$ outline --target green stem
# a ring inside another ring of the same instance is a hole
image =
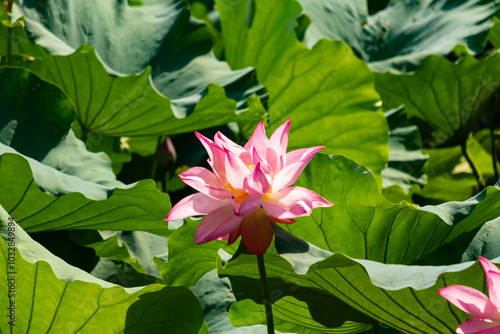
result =
[[[267,325],[267,330],[268,334],[274,334],[274,324],[272,310],[272,301],[270,297],[269,288],[268,289],[267,279],[263,255],[257,255],[257,259],[260,277],[265,300],[264,301],[266,313]]]
[[[478,185],[479,191],[483,190],[485,186],[484,181],[481,175],[477,166],[473,160],[467,148],[467,146],[466,139],[461,145],[462,152],[472,170],[473,174],[476,179]]]
[[[152,165],[150,178],[156,181],[156,174],[158,163],[156,156],[155,157],[153,161],[153,163]]]
[[[84,128],[82,128],[82,136],[81,140],[86,144],[88,137],[88,131]]]
[[[494,138],[496,137],[492,138],[493,142],[492,146],[493,148],[493,161],[495,168],[495,174],[496,180],[495,182],[499,180],[500,179],[497,167],[497,163],[500,163],[500,161],[498,155],[499,148],[500,144],[500,138]]]
[[[158,164],[158,159],[157,152],[158,154],[158,149],[161,143],[161,138],[163,137],[159,136],[157,142],[157,146],[153,160],[153,164],[151,170],[151,179],[155,180],[156,182],[156,175]]]
[[[8,0],[7,2],[7,6],[6,10],[9,14],[10,13],[12,12],[13,2],[14,4],[15,0]]]
[[[12,66],[11,56],[12,50],[12,29],[13,28],[9,27],[7,29],[7,39],[6,44],[7,42],[6,51],[6,65],[10,67]]]
[[[492,156],[492,160],[494,172],[495,182],[500,179],[499,178],[499,174],[497,165],[498,157],[498,144],[497,139],[495,135],[495,130],[493,126],[493,124],[490,129],[491,142]]]
[[[7,42],[6,49],[6,65],[10,67],[11,66],[12,66],[11,56],[12,52],[12,27],[8,26],[10,27],[7,27],[7,39],[6,44]],[[15,0],[8,0],[7,3],[7,7],[5,8],[7,13],[11,13],[12,11],[13,4]]]

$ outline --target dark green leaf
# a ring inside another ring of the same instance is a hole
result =
[[[21,69],[0,68],[0,102],[2,109],[0,116],[0,143],[11,147],[20,153],[31,157],[39,161],[46,157],[49,151],[58,144],[67,133],[74,119],[74,113],[72,104],[58,87],[47,83],[29,72]]]
[[[408,117],[412,123],[418,126],[422,137],[424,147],[450,147],[464,143],[476,126],[482,114],[493,107],[491,98],[500,86],[500,82],[497,78],[500,74],[500,57],[493,56],[483,61],[476,60],[472,55],[466,55],[457,63],[453,63],[439,56],[428,56],[412,75],[398,75],[390,73],[375,75],[376,86],[387,108],[394,108],[404,103]]]

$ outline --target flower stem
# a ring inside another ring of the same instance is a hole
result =
[[[474,176],[476,180],[478,185],[479,191],[483,190],[485,186],[484,181],[481,175],[477,166],[473,160],[467,148],[466,140],[464,140],[461,145],[462,152],[472,170]]]
[[[497,137],[495,134],[493,124],[490,129],[491,143],[492,156],[492,160],[494,172],[495,182],[499,180],[499,172],[497,167],[498,155],[498,142]]]
[[[12,46],[12,28],[10,25],[7,28],[6,53],[6,65],[10,67],[12,65],[11,56],[12,50],[11,52]],[[5,8],[6,12],[10,14],[12,11],[13,4],[15,0],[8,0]]]
[[[267,330],[268,334],[274,334],[274,324],[272,310],[272,303],[267,282],[266,272],[265,268],[264,259],[263,255],[257,255],[257,259],[260,277],[262,283],[262,287],[265,300],[264,301],[266,313],[267,325]]]
[[[11,53],[12,53],[11,49],[12,41],[12,29],[11,27],[7,27],[7,33],[6,58],[6,64],[8,67],[12,66]]]

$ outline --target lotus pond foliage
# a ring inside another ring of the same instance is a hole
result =
[[[266,333],[387,333],[499,333],[500,285],[500,3],[493,0],[188,0],[113,1],[109,0],[3,0],[0,12],[0,284],[1,333]]]

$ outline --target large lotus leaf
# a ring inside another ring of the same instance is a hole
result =
[[[309,146],[326,145],[325,153],[346,155],[370,168],[378,175],[387,162],[388,148],[387,123],[378,105],[379,97],[374,88],[372,74],[364,62],[356,58],[347,45],[343,42],[321,41],[311,50],[298,41],[294,31],[294,24],[301,10],[299,4],[293,0],[253,1],[234,1],[221,0],[216,2],[221,18],[222,29],[225,45],[226,59],[233,69],[251,66],[256,68],[259,81],[267,88],[269,95],[269,131],[274,130],[288,119],[293,119],[288,144],[290,150]]]
[[[214,241],[209,243],[195,244],[195,231],[200,221],[187,220],[186,224],[176,230],[169,238],[169,253],[155,258],[155,262],[167,285],[194,286],[194,290],[200,297],[202,304],[208,304],[210,310],[214,308],[220,308],[221,301],[213,302],[202,299],[210,298],[211,293],[207,278],[212,270],[216,269],[217,259],[220,253],[226,259],[235,253],[238,243],[226,247],[225,241]],[[207,320],[210,330],[216,332],[220,328],[224,333],[231,332],[231,326],[222,321],[217,321],[220,316],[213,312]],[[276,315],[278,321],[283,321],[284,325],[278,329],[287,332],[291,328],[289,322],[290,314],[286,313],[294,306],[281,301],[284,313]],[[296,319],[293,326],[297,329],[305,329],[318,324],[305,314],[301,319]],[[234,319],[233,326],[248,326],[263,323],[259,321],[244,322]],[[255,329],[259,333],[259,328],[249,327],[251,328],[242,328],[235,332],[252,333]],[[366,326],[354,323],[348,328],[365,328]],[[350,307],[346,307],[347,311],[352,312]],[[301,309],[305,308],[301,303]],[[318,328],[324,328],[320,324]],[[224,288],[219,286],[219,290]],[[210,303],[215,304],[210,307]],[[223,315],[227,317],[227,312]],[[314,297],[318,298],[317,293]]]
[[[73,52],[83,44],[88,44],[94,47],[106,67],[125,74],[142,72],[148,65],[152,68],[154,85],[163,95],[170,98],[174,109],[184,114],[193,112],[196,104],[204,97],[213,93],[208,84],[213,83],[224,87],[228,96],[238,101],[238,109],[244,110],[247,98],[255,92],[265,97],[265,92],[257,81],[253,69],[245,69],[233,72],[226,63],[217,60],[211,51],[212,37],[209,30],[202,22],[191,19],[186,2],[175,0],[156,3],[148,3],[140,7],[129,7],[126,2],[104,2],[95,0],[85,2],[60,0],[38,1],[27,0],[15,2],[13,17],[25,16],[28,30],[32,39],[53,55],[67,55]]]
[[[465,233],[478,230],[485,221],[498,217],[498,188],[491,187],[469,201],[421,208],[416,208],[406,203],[397,205],[389,203],[377,190],[376,182],[369,171],[346,158],[319,155],[312,160],[296,184],[309,188],[336,204],[333,208],[314,209],[311,217],[298,218],[296,223],[284,227],[299,237],[327,250],[344,252],[352,256],[391,263],[412,263],[431,252],[457,240],[464,241],[458,237]],[[171,281],[191,284],[213,267],[214,257],[218,249],[223,247],[224,243],[217,241],[199,245],[194,244],[194,234],[197,224],[189,222],[174,233],[169,240],[176,249],[177,257],[189,263],[202,263],[206,267],[200,275],[191,264],[187,277],[183,278],[175,269],[173,262],[170,274],[161,261],[155,260],[160,271],[167,281],[168,275],[172,275]],[[299,294],[288,286],[285,288],[295,292],[292,296],[306,302],[314,319],[329,327],[340,324],[325,323],[334,312],[330,310],[325,314],[325,301],[316,304],[309,299],[314,291]],[[278,285],[288,278],[288,272],[282,272],[282,258],[276,256],[277,265],[270,270],[277,277]],[[310,246],[314,251],[307,255],[297,254],[307,262],[299,272],[305,272],[312,259],[323,256],[325,252]],[[260,282],[256,281],[254,285],[248,285],[252,290],[252,296],[258,299],[260,288]],[[258,270],[253,256],[254,269],[243,268],[239,275]],[[359,315],[349,313],[351,317],[341,318],[360,322]],[[347,306],[338,300],[331,303],[346,311]],[[278,298],[284,296],[284,287],[279,287],[275,293]],[[399,316],[382,321],[392,324]],[[239,300],[238,290],[233,283],[233,288]],[[247,286],[246,280],[239,286]],[[358,275],[365,270],[360,267]]]
[[[496,187],[489,187],[478,195],[464,202],[451,202],[435,206],[415,207],[405,202],[396,205],[389,202],[377,191],[377,184],[370,171],[346,158],[338,156],[330,157],[318,154],[309,164],[299,178],[297,185],[313,190],[334,204],[333,207],[313,210],[311,216],[298,218],[297,223],[284,226],[285,229],[298,237],[323,249],[335,252],[341,252],[351,257],[368,259],[385,263],[395,263],[410,264],[446,244],[451,243],[463,233],[478,230],[484,222],[500,216],[500,188]]]
[[[260,111],[254,109],[239,116],[235,113],[236,101],[227,98],[223,87],[213,84],[208,84],[208,93],[193,109],[175,108],[169,99],[162,95],[150,84],[150,68],[138,75],[122,76],[110,76],[100,62],[91,46],[83,45],[69,56],[53,56],[39,46],[31,46],[25,51],[29,42],[23,29],[18,25],[13,29],[13,54],[24,55],[12,58],[12,66],[26,68],[33,72],[44,80],[55,84],[63,90],[75,106],[76,117],[83,133],[90,132],[103,136],[144,136],[180,133],[227,123],[231,121],[258,120]],[[1,26],[0,36],[5,36],[5,27]],[[0,49],[0,53],[5,54],[5,49]],[[6,43],[0,39],[1,46]]]
[[[88,44],[94,46],[105,63],[116,71],[123,73],[135,73],[142,72],[150,62],[151,56],[155,54],[160,47],[164,39],[184,11],[185,4],[181,1],[175,0],[168,0],[153,6],[130,7],[126,1],[64,1],[46,1],[22,0],[16,2],[13,8],[14,19],[25,15],[30,34],[36,43],[42,45],[52,54],[70,54],[82,44]]]
[[[109,193],[109,198],[102,200],[95,200],[87,198],[82,192],[73,192],[54,196],[43,192],[36,183],[29,164],[21,155],[6,153],[0,156],[0,179],[2,179],[2,191],[0,191],[0,203],[10,215],[16,217],[17,221],[27,232],[50,231],[65,229],[141,230],[159,234],[170,234],[166,224],[163,220],[170,208],[170,201],[167,195],[159,192],[152,180],[144,180],[127,189],[116,188]],[[60,186],[56,177],[77,178],[66,175],[51,169],[54,178],[50,179],[48,173],[41,176],[48,182],[54,182],[56,187]],[[36,163],[33,169],[37,168]]]
[[[388,165],[381,173],[384,180],[383,187],[386,188],[393,186],[400,186],[405,192],[409,192],[414,183],[421,186],[425,185],[427,178],[423,171],[423,166],[429,157],[421,153],[421,140],[416,126],[410,124],[407,120],[404,108],[400,107],[384,112],[390,128],[389,147],[389,161]]]
[[[169,327],[173,333],[197,333],[203,322],[203,313],[197,298],[185,287],[168,287],[156,284],[133,289],[125,289],[98,279],[83,271],[69,265],[49,252],[39,244],[35,242],[8,216],[6,211],[0,207],[1,233],[2,238],[0,242],[1,252],[0,262],[2,267],[8,269],[1,271],[0,291],[7,297],[11,288],[13,293],[10,298],[0,298],[0,306],[5,310],[11,307],[13,326],[9,325],[7,321],[2,321],[0,328],[1,332],[22,333],[29,331],[51,333],[114,333],[124,331],[128,333],[159,333]]]
[[[484,0],[463,1],[457,0],[411,0],[393,1],[384,9],[373,15],[368,15],[367,1],[331,0],[324,1],[316,0],[300,0],[304,12],[312,21],[304,37],[304,43],[310,47],[323,38],[346,41],[360,58],[366,61],[373,70],[379,72],[406,72],[412,70],[429,54],[447,55],[457,44],[464,44],[472,54],[480,52],[492,23],[492,17],[499,10],[499,5],[496,1]],[[458,21],[461,29],[457,29]]]
[[[476,60],[472,55],[464,55],[456,64],[438,56],[430,56],[424,59],[414,74],[400,75],[388,73],[375,75],[376,86],[387,108],[396,107],[404,103],[409,120],[418,126],[422,136],[424,147],[448,147],[463,144],[483,114],[492,108],[492,96],[500,86],[500,82],[496,79],[500,74],[500,57],[496,55],[482,61]]]
[[[281,253],[287,260],[272,251],[265,254],[266,270],[270,281],[278,284],[271,288],[271,294],[300,298],[297,293],[304,289],[309,290],[311,294],[320,293],[338,298],[329,304],[323,301],[317,304],[309,302],[308,307],[314,317],[326,312],[330,318],[337,317],[337,321],[346,320],[339,315],[347,304],[375,319],[405,333],[453,333],[460,323],[471,316],[448,303],[437,293],[437,289],[456,284],[470,286],[484,292],[487,291],[483,270],[480,264],[470,262],[446,266],[419,266],[389,265],[371,261],[353,259],[341,254],[333,254],[326,252],[318,256],[318,252],[310,253],[314,246],[303,243],[300,248],[288,248],[289,253]],[[248,298],[261,303],[255,292],[259,285],[259,275],[254,255],[241,254],[229,261],[225,267],[219,262],[218,271],[221,276],[230,278],[237,300]],[[500,257],[493,262],[500,263]]]

